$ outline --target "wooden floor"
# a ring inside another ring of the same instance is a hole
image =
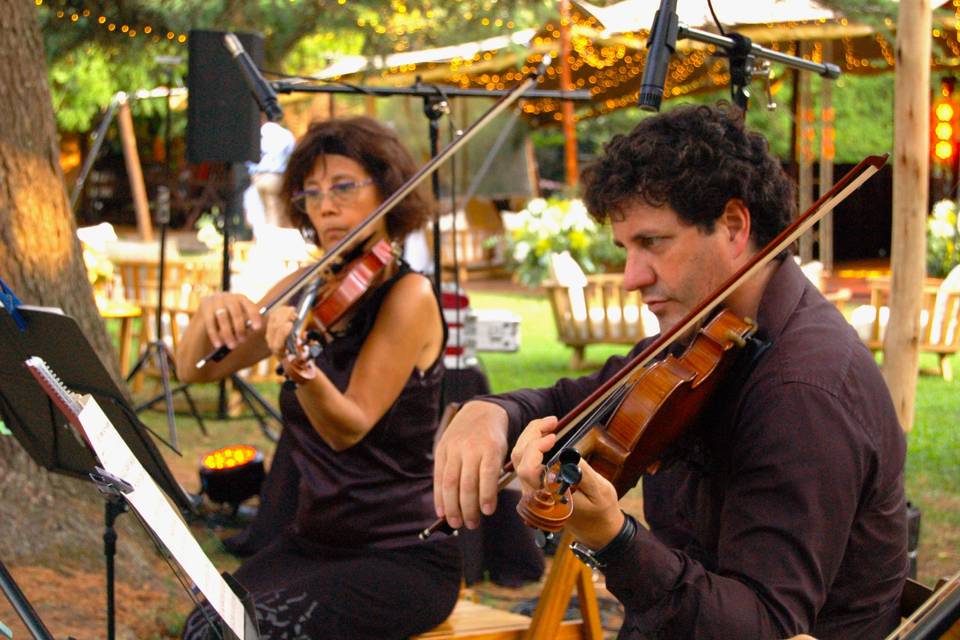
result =
[[[530,617],[477,603],[462,597],[449,618],[443,623],[429,632],[416,636],[412,640],[468,639],[473,640],[517,640],[523,638],[532,621]],[[583,637],[579,621],[572,620],[563,622],[555,640],[579,640]]]

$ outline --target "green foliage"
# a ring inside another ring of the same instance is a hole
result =
[[[264,35],[265,68],[299,74],[313,73],[325,66],[328,58],[346,54],[382,54],[480,39],[539,24],[557,15],[556,4],[551,0],[466,0],[457,3],[426,0],[387,3],[371,0],[263,0],[136,0],[93,7],[77,0],[51,0],[38,7],[58,126],[64,131],[87,131],[115,93],[166,85],[166,68],[155,61],[156,56],[180,56],[184,62],[175,70],[175,79],[181,83],[186,71],[187,44],[178,40],[192,29],[230,30],[260,32]],[[149,115],[162,109],[162,101],[141,101],[132,105],[136,115]],[[173,41],[166,37],[167,32],[174,34]]]

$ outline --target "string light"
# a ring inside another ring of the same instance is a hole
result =
[[[119,33],[134,39],[140,36],[151,36],[151,42],[159,42],[163,40],[160,35],[154,33],[154,29],[150,24],[139,28],[133,25],[123,24],[118,25],[103,15],[98,15],[96,20],[92,20],[88,23],[104,28],[111,33]],[[92,13],[88,8],[67,10],[57,9],[53,14],[57,19],[68,20],[72,23],[78,24],[81,18],[92,18]],[[188,34],[167,32],[166,40],[175,42],[179,44],[185,44],[188,39]],[[34,0],[36,6],[42,6],[46,0]]]

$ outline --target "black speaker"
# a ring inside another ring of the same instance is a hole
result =
[[[245,82],[237,64],[223,44],[223,37],[226,32],[192,29],[189,33],[187,86],[188,92],[187,157],[190,162],[220,161],[231,162],[258,161],[260,157],[260,114],[257,104]],[[236,33],[248,55],[258,67],[263,64],[263,37],[258,33]]]

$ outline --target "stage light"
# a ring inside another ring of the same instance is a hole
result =
[[[212,502],[229,504],[236,510],[242,502],[258,494],[265,475],[263,454],[257,448],[247,445],[233,445],[212,451],[202,456],[199,470],[201,490]]]

